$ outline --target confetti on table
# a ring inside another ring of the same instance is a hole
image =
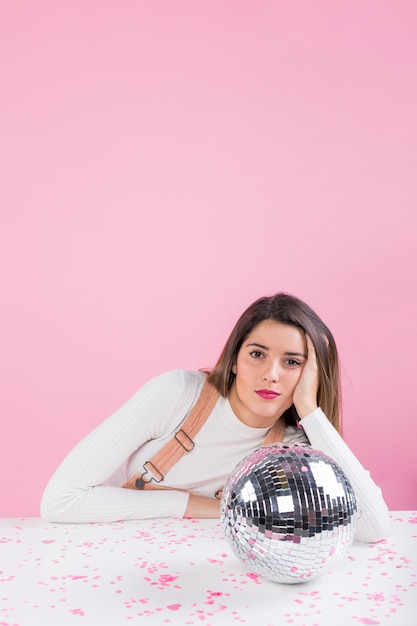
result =
[[[374,544],[353,544],[348,557],[322,578],[299,585],[288,585],[271,582],[245,568],[229,550],[219,522],[215,520],[151,520],[106,524],[68,525],[48,524],[38,519],[0,520],[0,626],[62,626],[78,624],[107,626],[134,623],[140,618],[149,626],[214,626],[226,624],[268,626],[286,625],[293,626],[324,626],[335,623],[362,626],[414,626],[417,612],[416,537],[417,512],[397,512],[392,514],[394,531],[387,540]]]

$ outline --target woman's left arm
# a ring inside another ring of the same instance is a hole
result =
[[[317,404],[318,377],[315,350],[310,339],[307,335],[308,358],[294,393],[293,399],[296,410],[301,419],[300,424],[304,430],[312,447],[322,451],[335,461],[345,473],[352,486],[356,497],[358,512],[358,519],[355,540],[363,542],[377,542],[387,537],[390,527],[389,512],[384,500],[380,489],[373,481],[369,472],[365,469],[327,418]]]
[[[390,529],[390,521],[389,512],[382,495],[381,489],[375,484],[369,473],[362,465],[321,410],[318,408],[301,420],[301,424],[313,448],[320,450],[334,460],[343,470],[351,484],[356,497],[358,512],[358,519],[355,540],[363,542],[377,542],[387,537]]]

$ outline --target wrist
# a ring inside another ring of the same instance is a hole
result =
[[[188,503],[184,514],[184,518],[218,518],[220,515],[220,501],[213,498],[211,498],[189,494]]]
[[[301,420],[310,414],[318,408],[318,404],[307,404],[309,405],[304,405],[296,408],[297,413],[300,419]]]

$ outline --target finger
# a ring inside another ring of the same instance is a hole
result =
[[[308,356],[314,356],[316,352],[315,349],[314,345],[309,335],[306,332],[306,336],[307,352]]]

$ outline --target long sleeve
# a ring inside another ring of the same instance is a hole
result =
[[[98,521],[102,522],[153,517],[182,517],[188,502],[188,494],[177,490],[151,491],[139,491],[121,488],[122,479],[117,487],[104,484],[115,474],[123,475],[123,469],[131,455],[147,441],[160,439],[169,434],[169,429],[174,430],[178,423],[195,400],[201,383],[198,377],[194,377],[191,384],[186,384],[183,371],[177,370],[152,379],[118,410],[83,439],[69,454],[54,473],[45,489],[41,502],[41,517],[47,521],[71,523]]]
[[[364,468],[320,409],[317,409],[302,419],[301,424],[308,438],[312,447],[322,451],[335,461],[345,473],[351,484],[356,496],[358,511],[358,519],[355,540],[363,542],[374,542],[384,539],[388,535],[390,527],[389,512],[384,500],[380,489],[373,481],[368,471]]]

